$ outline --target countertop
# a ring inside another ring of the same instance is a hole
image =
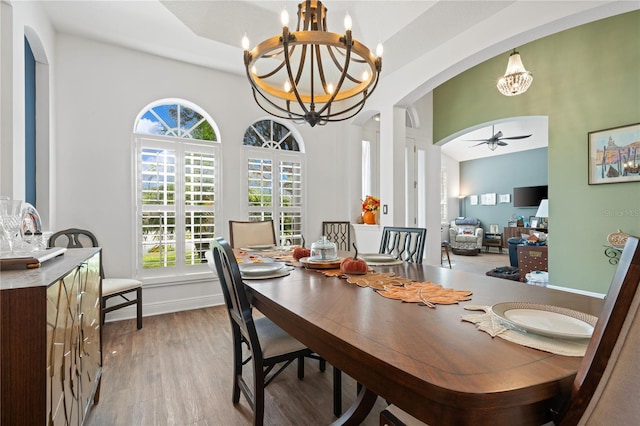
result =
[[[69,271],[80,263],[101,250],[101,248],[96,248],[69,249],[61,256],[46,261],[38,268],[31,269],[21,268],[0,271],[0,290],[5,290],[16,289],[40,286],[48,286],[66,275]]]

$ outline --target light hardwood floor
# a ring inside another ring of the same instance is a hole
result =
[[[231,341],[229,321],[225,307],[219,306],[144,318],[144,328],[136,331],[135,320],[119,321],[105,324],[103,331],[103,374],[99,404],[93,406],[85,424],[89,426],[142,425],[247,425],[252,423],[252,411],[243,396],[235,407],[231,401]],[[290,366],[267,387],[265,401],[265,425],[321,425],[333,422],[332,373],[330,365],[324,373],[318,370],[318,361],[307,359],[305,363],[305,378],[301,381],[297,379],[295,364]],[[343,409],[347,409],[356,396],[356,383],[343,374]],[[364,425],[378,425],[379,412],[387,406],[380,398]]]
[[[498,267],[510,266],[510,262],[508,253],[508,249],[503,248],[501,255],[494,247],[489,252],[487,252],[483,249],[479,254],[475,256],[457,255],[452,253],[450,248],[450,254],[452,266],[452,269],[465,271],[483,275],[488,271]],[[442,264],[445,267],[449,267],[445,257]]]
[[[150,425],[247,425],[252,423],[252,411],[243,396],[235,407],[231,401],[231,341],[229,321],[225,307],[219,306],[144,318],[144,329],[136,330],[135,319],[108,323],[103,327],[103,377],[99,404],[93,406],[86,422],[87,426]],[[334,419],[332,405],[332,375],[330,365],[324,373],[319,371],[317,361],[307,359],[305,366],[305,378],[301,381],[297,379],[295,366],[291,366],[267,387],[265,402],[265,425],[315,425],[330,424]],[[451,255],[453,269],[483,274],[491,269],[509,264],[508,252],[504,249],[502,254],[483,252],[477,256]],[[347,409],[355,398],[356,386],[353,380],[343,374],[343,409]],[[364,425],[377,426],[379,412],[386,407],[385,401],[380,398]]]

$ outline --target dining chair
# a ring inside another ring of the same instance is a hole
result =
[[[238,248],[247,247],[253,245],[268,245],[270,244],[277,245],[274,224],[274,220],[256,221],[237,221],[229,220],[230,240],[230,244],[232,248]]]
[[[338,250],[349,251],[351,250],[351,223],[348,221],[322,221],[322,235],[327,237],[328,240],[336,244]]]
[[[577,424],[627,424],[640,417],[640,388],[637,384],[640,380],[640,307],[640,251],[639,238],[632,236],[628,238],[619,260],[617,268],[585,355],[573,383],[570,398],[554,421],[558,425],[565,426]]]
[[[234,379],[232,391],[232,403],[238,404],[241,391],[254,412],[254,425],[262,425],[264,416],[264,394],[266,386],[294,361],[298,361],[298,379],[304,378],[304,358],[308,357],[320,360],[320,370],[325,371],[325,361],[266,317],[254,318],[252,311],[234,254],[229,244],[222,238],[217,238],[212,243],[212,250],[205,253],[209,266],[217,275],[220,281],[232,328],[233,360]],[[252,374],[245,380],[242,367],[252,360]],[[243,360],[243,343],[249,349],[249,356]]]
[[[638,237],[628,237],[597,322],[572,386],[570,395],[557,414],[550,413],[553,417],[551,424],[562,426],[585,425],[613,425],[634,424],[640,416],[640,388],[638,384],[640,380],[640,300],[640,247]],[[397,426],[425,425],[396,406],[391,405],[380,413],[380,425]]]
[[[100,269],[100,274],[102,281],[101,310],[101,324],[105,324],[105,318],[107,313],[132,305],[136,305],[137,329],[142,329],[142,282],[138,280],[130,278],[105,278],[102,263]],[[87,247],[99,247],[98,241],[94,234],[87,230],[75,228],[69,228],[55,233],[50,237],[48,247],[65,247],[73,249]],[[124,300],[117,303],[108,305],[108,301],[113,298],[118,298]],[[135,291],[135,299],[132,298]]]
[[[384,254],[389,254],[393,255],[398,259],[413,263],[422,264],[427,229],[423,228],[397,227],[384,227],[380,244],[379,253]]]

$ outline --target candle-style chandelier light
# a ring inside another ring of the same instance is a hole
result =
[[[377,86],[382,66],[382,46],[378,45],[375,57],[366,46],[352,38],[351,29],[352,22],[348,13],[345,18],[345,34],[328,33],[326,19],[327,10],[320,0],[306,0],[298,5],[298,20],[295,32],[288,29],[288,14],[285,9],[281,14],[282,34],[266,39],[250,50],[247,35],[242,40],[246,73],[251,85],[254,99],[263,110],[274,116],[287,119],[305,121],[312,126],[349,119],[362,110],[366,101]]]
[[[526,92],[533,80],[533,74],[525,69],[519,54],[514,48],[512,54],[510,54],[506,71],[504,76],[500,78],[497,84],[498,89],[504,96],[516,96]]]

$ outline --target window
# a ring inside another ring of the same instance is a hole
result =
[[[246,130],[243,141],[247,168],[247,177],[246,198],[249,221],[257,221],[273,219],[276,227],[276,232],[280,245],[300,244],[303,226],[302,217],[304,202],[303,185],[304,157],[301,147],[301,140],[285,125],[273,120],[261,120],[256,122]]]
[[[25,70],[25,201],[35,206],[36,204],[36,61],[30,45],[26,37],[24,38]]]
[[[447,187],[448,189],[447,175],[447,171],[445,168],[441,168],[441,174],[440,188],[441,192],[440,203],[440,215],[441,223],[445,223],[448,222],[448,194]]]
[[[141,113],[135,125],[136,167],[136,201],[137,211],[136,222],[138,273],[145,277],[177,275],[204,270],[201,264],[206,263],[204,255],[215,235],[216,225],[216,188],[219,181],[219,133],[213,120],[197,106],[181,100],[163,100],[152,104]]]
[[[362,171],[361,176],[362,182],[361,199],[364,200],[366,196],[372,194],[372,151],[372,145],[370,141],[366,140],[362,140],[361,145],[362,152],[361,165]]]

